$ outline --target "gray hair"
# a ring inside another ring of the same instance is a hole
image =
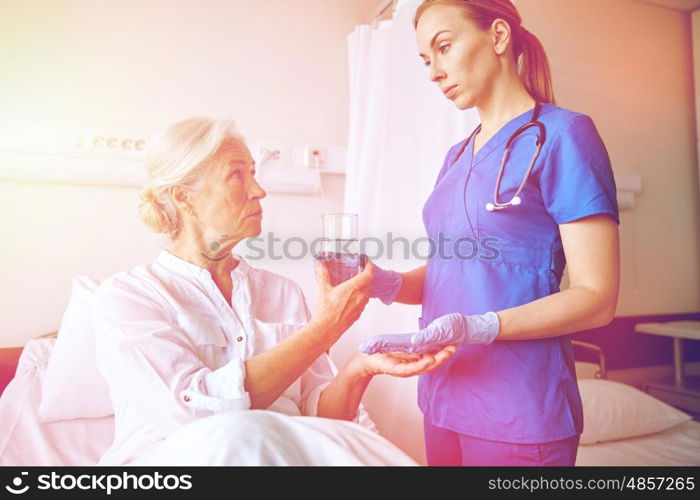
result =
[[[215,154],[226,139],[234,139],[246,144],[244,139],[236,130],[233,121],[198,117],[180,121],[161,132],[149,141],[146,158],[146,167],[149,181],[140,194],[139,212],[143,221],[156,232],[167,234],[171,240],[177,236],[181,228],[180,215],[170,194],[169,188],[175,185],[183,186],[193,193],[201,189],[205,174]]]

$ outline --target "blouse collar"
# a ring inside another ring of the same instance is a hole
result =
[[[178,257],[166,250],[162,250],[156,260],[158,263],[171,270],[196,279],[201,279],[205,277],[211,278],[211,273],[206,269],[182,259]],[[239,263],[231,272],[232,277],[243,277],[247,275],[251,267],[241,255],[232,252],[231,255]]]

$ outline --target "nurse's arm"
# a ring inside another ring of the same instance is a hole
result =
[[[521,340],[551,337],[604,326],[612,320],[616,309],[619,287],[620,262],[619,251],[619,235],[617,223],[608,215],[594,215],[568,223],[559,225],[569,276],[569,288],[523,305],[499,311],[500,329],[496,340]]]
[[[424,281],[425,283],[426,264],[413,270],[407,272],[399,273],[402,278],[402,284],[399,292],[394,301],[406,304],[422,304]]]

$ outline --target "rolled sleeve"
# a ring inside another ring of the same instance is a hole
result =
[[[330,384],[330,382],[317,386],[302,400],[301,405],[301,411],[302,415],[311,416],[318,416],[318,405],[320,397],[323,392]]]
[[[302,415],[311,416],[318,416],[318,405],[321,394],[328,387],[335,376],[335,371],[332,362],[327,354],[323,354],[301,375],[301,399],[299,403],[299,407]]]
[[[330,384],[337,374],[338,370],[328,355],[324,354],[301,376],[302,395],[300,406],[303,415],[310,416],[318,416],[318,405],[320,397],[323,392]],[[376,433],[379,433],[378,429],[367,413],[361,402],[352,420],[351,421],[360,425]]]
[[[164,305],[158,303],[156,299],[130,287],[121,287],[115,284],[104,284],[94,293],[92,315],[96,340],[98,369],[106,380],[116,409],[121,405],[126,405],[137,411],[152,427],[168,433],[191,421],[222,411],[250,409],[249,395],[244,390],[245,368],[242,360],[234,359],[216,369],[211,369],[202,362],[190,337],[177,323]]]
[[[249,394],[244,390],[242,384],[231,382],[245,380],[245,365],[243,361],[238,359],[234,359],[222,367],[213,371],[201,370],[195,374],[189,388],[181,391],[180,396],[185,405],[197,411],[215,412],[248,410],[251,406]],[[204,387],[205,391],[201,391],[200,387]]]

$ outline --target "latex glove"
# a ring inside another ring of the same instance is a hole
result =
[[[373,298],[379,298],[383,303],[387,305],[391,304],[399,293],[403,282],[401,275],[396,272],[382,269],[372,262],[374,269],[374,277],[369,287],[369,295]],[[363,255],[366,260],[367,258]]]
[[[363,269],[369,263],[374,267],[374,277],[369,287],[369,296],[372,298],[379,298],[384,304],[388,305],[392,303],[400,291],[402,284],[402,278],[400,274],[395,272],[382,269],[372,262],[369,259],[365,254],[360,254],[360,269]],[[333,263],[328,266],[332,284],[338,284],[346,280],[355,273],[352,272],[348,273],[347,269],[341,265]]]
[[[447,314],[436,319],[425,328],[414,333],[381,335],[370,338],[361,345],[360,351],[367,354],[401,351],[411,353],[422,353],[439,351],[449,345],[453,345],[458,347],[469,344],[489,344],[493,342],[499,332],[499,320],[497,314],[493,312],[488,312],[484,314],[467,316],[457,313]]]

